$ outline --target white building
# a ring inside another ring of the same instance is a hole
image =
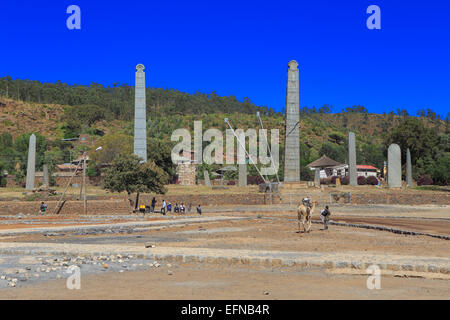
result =
[[[348,164],[341,164],[338,162],[323,155],[321,158],[307,165],[312,171],[316,170],[320,170],[320,178],[323,179],[333,176],[337,176],[341,177],[349,175]],[[373,176],[377,177],[380,172],[380,170],[370,165],[357,165],[357,175],[366,177]]]
[[[357,165],[357,176],[362,176],[366,177],[373,176],[377,177],[377,173],[379,173],[379,171],[377,168],[370,165]],[[329,176],[340,176],[340,177],[349,175],[348,170],[348,164],[343,164],[345,165],[335,166],[328,169],[331,169],[331,175]]]

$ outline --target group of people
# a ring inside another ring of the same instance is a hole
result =
[[[169,201],[168,205],[165,200],[162,201],[161,212],[164,216],[167,212],[172,212],[172,209],[174,213],[186,213],[186,207],[183,202],[179,206],[176,202],[174,206]],[[150,212],[154,214],[155,210],[157,200],[156,200],[154,196],[151,201]],[[201,205],[199,204],[197,207],[197,213],[201,215],[202,213]],[[191,213],[192,205],[190,202],[187,207],[187,211]]]

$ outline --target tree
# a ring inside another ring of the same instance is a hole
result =
[[[345,140],[345,136],[342,134],[337,132],[333,132],[328,135],[331,142],[332,142],[336,144],[342,144]]]
[[[439,140],[436,132],[432,129],[425,127],[422,122],[415,118],[404,118],[400,124],[392,129],[389,134],[385,137],[384,143],[386,151],[390,144],[394,143],[398,144],[404,153],[408,147],[410,149],[412,162],[414,165],[418,159],[430,154],[434,146],[436,146]]]
[[[346,151],[345,146],[339,145],[332,143],[328,142],[324,142],[326,143],[323,143],[320,150],[319,149],[319,154],[320,156],[325,155],[330,158],[336,161],[343,163],[345,163]]]
[[[357,159],[358,163],[363,164],[371,165],[376,167],[378,168],[382,168],[385,157],[384,159],[383,151],[381,146],[376,144],[362,144],[361,148],[359,151],[357,148]]]
[[[137,193],[136,200],[136,205],[138,201],[139,193],[144,192],[154,192],[162,195],[168,191],[164,185],[168,182],[167,174],[152,161],[148,161],[145,163],[141,163],[142,159],[135,155],[131,154],[122,154],[113,160],[110,167],[106,170],[103,182],[103,188],[113,192],[121,192],[126,191],[131,205],[133,206],[133,202],[130,198],[131,193]]]
[[[101,137],[95,144],[91,149],[90,153],[90,159],[97,167],[101,167],[103,164],[107,164],[111,163],[114,159],[121,155],[128,155],[133,153],[133,137],[122,133],[114,133]],[[97,150],[100,146],[101,150]]]
[[[431,176],[435,184],[444,185],[449,185],[450,183],[450,152],[445,152],[442,156],[438,157],[433,166],[431,170]]]
[[[29,139],[32,133],[25,133],[18,136],[13,143],[13,147],[16,153],[17,159],[21,161],[22,169],[26,171],[27,159],[28,159]],[[41,171],[44,160],[44,154],[47,148],[47,142],[44,136],[38,133],[35,133],[36,139],[36,169]]]
[[[449,134],[443,134],[439,136],[435,130],[425,127],[422,122],[415,118],[405,118],[398,126],[392,129],[385,139],[385,147],[392,143],[397,143],[404,153],[408,147],[410,149],[414,175],[416,179],[426,174],[430,175],[437,184],[449,184],[450,161],[449,157],[450,151],[450,138]]]
[[[80,105],[67,108],[64,115],[64,119],[67,123],[67,128],[76,134],[84,132],[93,124],[97,121],[110,118],[109,113],[103,108],[99,106],[90,104]]]
[[[165,141],[153,138],[147,138],[147,156],[148,160],[153,161],[157,166],[161,168],[171,177],[175,175],[176,167],[171,158],[172,146]]]

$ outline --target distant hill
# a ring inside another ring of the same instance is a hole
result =
[[[132,86],[115,84],[109,88],[95,83],[88,86],[74,85],[70,86],[60,82],[53,84],[27,80],[13,80],[9,77],[0,78],[0,134],[9,133],[13,140],[22,135],[33,132],[41,134],[52,145],[62,152],[58,159],[66,161],[69,157],[68,145],[60,143],[61,139],[76,137],[82,133],[90,134],[94,140],[114,132],[133,136],[134,90]],[[303,107],[300,110],[300,122],[301,162],[303,166],[325,154],[338,161],[345,162],[347,155],[346,148],[348,131],[356,132],[358,163],[382,167],[386,149],[383,143],[385,135],[405,118],[412,117],[404,110],[382,114],[368,113],[363,106],[351,106],[338,113],[331,113],[331,107],[325,105],[319,109]],[[214,93],[208,94],[199,93],[189,94],[174,90],[154,88],[147,88],[148,136],[170,145],[170,136],[176,128],[193,128],[194,120],[202,120],[204,130],[215,127],[220,130],[228,129],[223,118],[229,118],[234,128],[259,128],[259,124],[255,115],[257,111],[261,114],[265,129],[280,129],[280,148],[284,149],[284,115],[265,106],[256,106],[248,99],[239,102],[234,96],[221,97]],[[416,117],[425,127],[430,128],[438,135],[449,132],[449,118],[443,120],[431,110],[420,110],[420,116]],[[18,160],[9,160],[17,157],[12,151],[2,156],[0,150],[0,156],[12,163]]]

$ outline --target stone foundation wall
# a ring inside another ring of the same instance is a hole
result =
[[[157,200],[156,209],[160,210],[164,198],[168,204],[170,201],[173,205],[184,203],[186,209],[190,202],[192,205],[192,212],[195,212],[195,208],[199,203],[203,206],[240,205],[264,204],[265,198],[264,194],[227,194],[223,195],[197,195],[175,196],[166,196],[160,195],[156,196]],[[88,200],[88,214],[127,214],[131,211],[131,207],[125,197],[103,200]],[[38,213],[41,201],[0,201],[0,215],[15,215],[19,213],[26,214],[33,214]],[[83,201],[71,199],[67,200],[60,214],[83,214]],[[57,204],[58,200],[48,200],[44,202],[48,205],[48,212],[53,213],[54,209]],[[152,196],[145,195],[140,197],[139,204],[150,205]],[[131,197],[135,201],[135,194]]]
[[[66,186],[70,179],[70,176],[52,176],[55,180],[56,184],[56,186]],[[101,177],[86,177],[86,183],[88,186],[93,185],[99,185],[101,182]],[[7,176],[7,183],[6,187],[16,187],[20,186],[14,181],[14,176]],[[78,184],[79,187],[82,183],[82,176],[80,175],[75,175],[72,180],[71,185]],[[35,179],[35,188],[36,188],[40,185],[44,185],[44,181],[43,176],[36,176]]]
[[[269,204],[269,194],[259,193],[253,194],[245,194],[197,195],[173,195],[169,196],[161,195],[156,196],[157,203],[156,206],[157,211],[161,208],[162,200],[166,200],[167,205],[170,201],[173,205],[184,203],[186,207],[191,203],[193,213],[198,203],[203,206],[260,205]],[[409,194],[371,194],[367,195],[361,194],[352,194],[352,204],[389,204],[412,205],[429,204],[446,205],[450,205],[450,195],[442,193],[443,194],[419,194],[415,195]],[[123,197],[117,197],[106,199],[88,199],[88,214],[128,214],[131,209],[128,201]],[[38,212],[41,201],[30,201],[4,200],[0,202],[0,215],[33,214]],[[83,214],[83,201],[79,201],[74,199],[68,199],[62,209],[61,214]],[[48,206],[48,212],[52,213],[57,203],[57,199],[45,200],[45,202]],[[150,205],[152,196],[146,195],[142,195],[139,201],[140,204]],[[324,203],[328,203],[328,194],[324,194],[316,200]],[[277,196],[273,196],[273,201],[274,205],[280,203]],[[135,199],[135,195],[133,195],[133,200]]]
[[[389,204],[412,205],[431,204],[446,205],[450,205],[450,194],[441,193],[427,194],[403,194],[399,193],[381,194],[356,194],[352,193],[351,199],[351,203],[356,204]]]

